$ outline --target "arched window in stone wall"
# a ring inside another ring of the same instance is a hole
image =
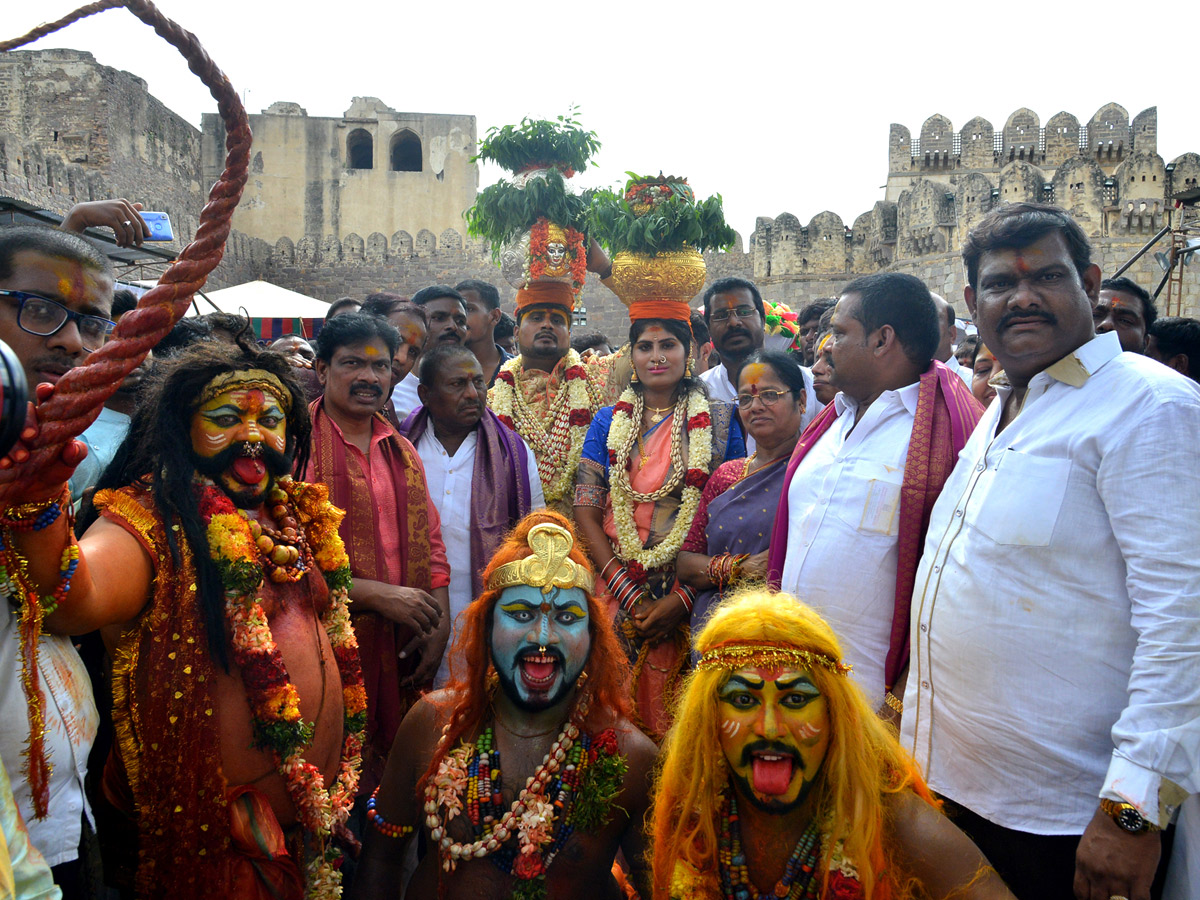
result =
[[[346,156],[347,166],[352,169],[373,169],[373,139],[370,133],[360,128],[352,130],[347,137],[346,150]]]
[[[402,129],[392,139],[390,154],[390,167],[392,171],[405,172],[419,172],[423,170],[422,155],[422,148],[420,139],[412,130]]]

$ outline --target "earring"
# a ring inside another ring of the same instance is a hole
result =
[[[685,372],[686,376],[691,377],[694,373],[694,369],[693,360],[689,357],[686,364],[686,368]]]
[[[639,379],[637,374],[636,369],[634,369],[631,378],[631,383],[634,384],[638,383]]]

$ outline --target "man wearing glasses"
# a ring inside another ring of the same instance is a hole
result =
[[[37,820],[23,755],[28,739],[26,703],[22,685],[16,613],[12,604],[4,601],[0,618],[0,720],[8,724],[0,732],[0,752],[32,842],[45,857],[65,897],[83,896],[79,857],[83,818],[91,816],[83,791],[87,757],[97,729],[98,717],[86,671],[69,637],[43,635],[37,659],[42,688],[47,695],[45,706],[45,747],[53,765],[50,777],[48,814]],[[46,227],[19,226],[0,228],[0,337],[20,359],[31,394],[38,383],[55,384],[70,369],[83,363],[89,353],[103,345],[113,327],[110,318],[114,281],[108,259],[81,237]]]
[[[961,379],[933,358],[940,339],[939,314],[927,286],[911,275],[884,273],[854,280],[843,291],[832,316],[831,365],[836,396],[798,441],[786,471],[769,548],[768,567],[771,582],[813,606],[838,633],[858,684],[884,717],[898,723],[907,669],[910,608],[916,567],[930,510],[982,411]]]
[[[721,363],[698,376],[706,385],[712,398],[736,403],[738,374],[748,356],[765,345],[765,312],[761,295],[754,283],[743,278],[729,277],[714,282],[704,294],[704,315],[713,345],[719,354]],[[806,390],[806,405],[801,427],[806,427],[822,409],[812,390],[811,372],[802,366]],[[747,436],[747,454],[755,450],[753,439]]]

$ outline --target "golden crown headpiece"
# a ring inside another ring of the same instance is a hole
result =
[[[532,555],[520,560],[504,564],[491,573],[486,585],[488,590],[500,590],[510,587],[525,585],[541,589],[544,594],[555,588],[565,589],[581,588],[591,594],[594,587],[594,575],[587,569],[568,557],[575,543],[571,532],[561,526],[551,523],[541,523],[530,529],[526,539]]]
[[[292,401],[291,393],[277,376],[270,372],[259,368],[249,368],[219,374],[205,385],[197,402],[197,407],[201,406],[223,393],[232,390],[260,389],[272,394],[279,402],[286,413],[290,412]]]
[[[696,666],[697,670],[726,670],[731,671],[744,668],[774,668],[782,666],[800,666],[806,668],[820,666],[835,674],[844,675],[849,674],[852,667],[834,658],[787,643],[767,641],[732,640],[715,645],[702,655]]]

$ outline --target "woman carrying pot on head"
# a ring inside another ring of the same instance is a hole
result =
[[[630,330],[632,382],[615,405],[596,412],[585,441],[576,484],[575,519],[601,579],[618,633],[633,664],[632,692],[640,727],[659,739],[669,726],[665,698],[687,664],[689,648],[688,625],[696,593],[676,578],[675,560],[699,508],[702,491],[712,471],[727,460],[745,457],[744,439],[731,404],[709,399],[701,383],[689,373],[688,362],[692,340],[686,303],[659,303],[655,307],[671,317],[634,318]]]
[[[676,561],[679,580],[699,593],[690,614],[693,633],[702,627],[712,609],[723,595],[749,582],[767,580],[767,551],[787,463],[801,433],[806,400],[805,382],[796,358],[782,351],[760,350],[748,357],[738,377],[737,405],[748,433],[756,441],[756,450],[749,458],[732,460],[715,469],[702,493],[700,506]]]

